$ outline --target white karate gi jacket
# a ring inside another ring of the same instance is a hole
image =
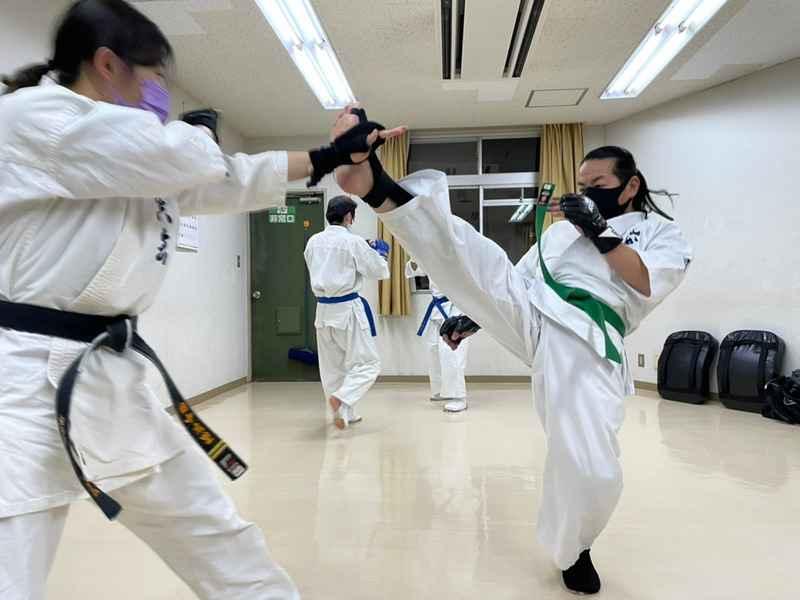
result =
[[[367,242],[364,238],[354,234],[346,227],[339,225],[330,225],[325,230],[312,236],[307,243],[304,255],[309,271],[312,290],[316,297],[340,297],[355,293],[360,293],[365,279],[379,280],[387,279],[390,275],[388,264]],[[356,301],[337,304],[317,304],[315,328],[329,327],[346,329],[352,325],[354,318],[362,329],[370,329],[362,301]]]
[[[590,548],[612,515],[622,491],[622,472],[616,435],[624,419],[624,396],[633,392],[633,383],[626,359],[619,365],[605,358],[605,339],[601,329],[584,312],[561,299],[542,279],[535,245],[516,266],[498,245],[478,233],[470,224],[451,214],[446,175],[435,171],[419,171],[400,183],[415,196],[410,202],[380,216],[387,228],[436,280],[443,292],[495,339],[531,367],[535,405],[547,437],[548,454],[545,463],[541,504],[537,520],[538,538],[561,570],[571,567],[582,550]],[[568,222],[558,222],[545,231],[541,239],[544,261],[557,282],[585,289],[614,309],[622,319],[628,335],[681,282],[693,255],[677,224],[656,215],[633,212],[609,220],[609,225],[622,235],[624,243],[638,253],[649,272],[652,295],[645,297],[622,280],[593,245]],[[607,332],[624,357],[623,339],[610,325]]]
[[[226,156],[203,131],[179,121],[164,126],[149,112],[91,100],[59,85],[43,85],[0,97],[0,296],[2,300],[95,315],[140,315],[151,306],[174,256],[180,215],[243,212],[283,204],[287,180],[287,155],[283,153]],[[57,431],[54,407],[55,385],[85,344],[0,329],[0,518],[65,505],[84,494],[70,466]],[[143,476],[178,452],[186,433],[164,412],[162,404],[145,385],[146,360],[130,351],[121,356],[105,348],[91,357],[77,383],[72,410],[73,437],[83,458],[86,476],[108,491]]]

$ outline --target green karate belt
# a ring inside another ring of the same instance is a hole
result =
[[[622,359],[620,352],[614,345],[608,333],[606,325],[608,323],[624,338],[625,332],[625,326],[621,317],[608,305],[591,295],[588,291],[561,284],[554,279],[547,268],[542,256],[541,241],[545,216],[548,211],[548,205],[555,190],[555,184],[545,183],[542,188],[536,208],[535,229],[540,264],[545,282],[554,292],[566,302],[583,311],[602,330],[605,341],[605,358],[621,365]]]

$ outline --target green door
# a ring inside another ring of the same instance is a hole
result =
[[[318,367],[288,359],[289,349],[307,347],[316,352],[316,338],[314,324],[316,302],[311,290],[303,254],[307,239],[324,228],[323,197],[321,193],[288,192],[286,207],[253,213],[250,218],[251,257],[252,372],[255,381],[319,381]]]

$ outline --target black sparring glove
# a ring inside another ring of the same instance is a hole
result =
[[[377,208],[381,206],[387,198],[393,200],[397,206],[401,206],[413,199],[412,195],[398,184],[387,174],[383,168],[379,158],[374,153],[369,156],[368,160],[373,176],[373,186],[369,193],[365,195],[362,199],[373,208]]]
[[[462,339],[454,340],[451,337],[454,332],[464,336],[473,334],[480,330],[480,326],[466,315],[448,317],[440,327],[439,334],[452,344],[459,345]]]
[[[366,116],[366,112],[362,109],[351,109],[351,113],[359,116],[359,124],[341,135],[328,145],[309,152],[313,168],[313,173],[306,187],[311,187],[315,185],[326,175],[332,172],[339,166],[354,164],[350,154],[370,152],[370,156],[374,155],[375,150],[386,141],[379,137],[371,146],[367,140],[369,135],[375,130],[380,131],[386,129],[380,123],[369,121]]]
[[[622,239],[613,229],[609,227],[606,220],[601,214],[595,202],[585,195],[567,194],[560,199],[560,209],[568,221],[579,228],[586,237],[590,239],[602,254],[606,254],[621,244]]]
[[[308,183],[308,187],[315,185],[326,174],[331,172],[341,165],[354,164],[350,156],[353,153],[371,152],[367,160],[373,174],[373,188],[361,199],[374,208],[381,206],[386,199],[390,197],[399,207],[414,197],[395,182],[384,170],[375,151],[386,141],[379,137],[370,147],[366,139],[374,129],[381,131],[385,129],[381,124],[368,120],[365,109],[351,109],[351,113],[359,116],[359,124],[335,139],[331,145],[310,152],[314,173]]]
[[[393,200],[397,206],[401,206],[411,200],[413,196],[393,180],[384,170],[381,162],[376,153],[372,152],[369,156],[368,161],[373,177],[373,187],[362,199],[373,208],[377,208],[381,206],[387,198]],[[358,109],[351,112],[359,115],[362,122],[366,120],[366,112],[362,109]],[[379,144],[375,144],[374,149],[385,142],[381,140]]]
[[[219,139],[217,130],[219,118],[219,114],[216,110],[210,109],[203,109],[186,112],[180,116],[180,120],[194,126],[202,125],[208,128],[213,134],[214,139],[219,145]]]

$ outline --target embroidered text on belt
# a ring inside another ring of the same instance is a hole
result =
[[[71,364],[60,380],[56,396],[56,413],[60,435],[77,478],[93,500],[110,520],[115,519],[123,507],[86,478],[80,463],[77,451],[70,435],[70,411],[73,391],[78,377],[90,355],[101,347],[109,348],[121,354],[130,348],[151,362],[159,371],[165,383],[177,415],[186,430],[209,457],[232,480],[239,478],[247,469],[245,462],[215,433],[204,423],[185,400],[156,354],[136,332],[137,319],[124,316],[116,317],[106,317],[74,313],[41,307],[0,301],[0,327],[30,333],[67,339],[90,344]]]

